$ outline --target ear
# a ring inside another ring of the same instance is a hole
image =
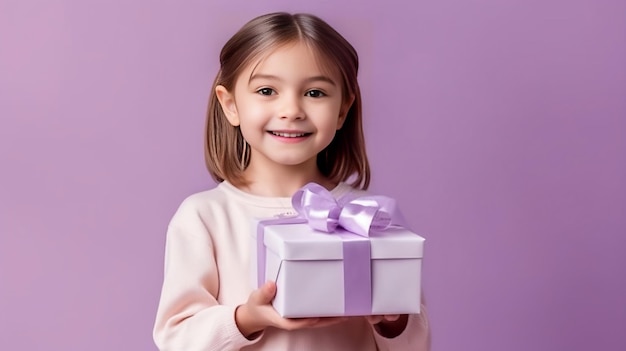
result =
[[[224,86],[218,85],[215,89],[215,93],[220,104],[224,112],[227,119],[232,126],[239,126],[240,124],[236,105],[234,97],[234,94],[230,93]]]
[[[337,130],[341,129],[347,117],[347,115],[355,100],[355,96],[351,95],[350,97],[343,102],[340,111],[339,117],[338,119]]]

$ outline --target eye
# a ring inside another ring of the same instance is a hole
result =
[[[305,93],[305,96],[311,97],[313,98],[317,98],[326,96],[326,94],[320,90],[314,89],[315,90],[310,90]]]
[[[274,95],[274,90],[270,88],[262,88],[256,91],[258,92],[256,93],[267,96]]]

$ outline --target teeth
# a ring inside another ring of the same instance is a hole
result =
[[[306,133],[290,133],[276,132],[272,132],[272,134],[277,136],[291,138],[301,137],[305,136]]]

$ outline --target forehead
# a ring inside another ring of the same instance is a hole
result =
[[[242,72],[241,78],[248,80],[256,73],[268,70],[277,70],[281,72],[286,72],[289,67],[299,69],[305,74],[316,75],[321,74],[332,78],[339,85],[341,76],[338,66],[326,55],[313,45],[303,41],[292,41],[263,50],[250,61]],[[315,68],[318,72],[312,72]]]

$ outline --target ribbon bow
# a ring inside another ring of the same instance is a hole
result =
[[[314,229],[328,233],[333,232],[339,227],[361,236],[368,237],[371,231],[381,231],[387,229],[392,224],[392,217],[395,213],[395,200],[385,196],[366,196],[353,199],[342,205],[334,198],[330,192],[320,185],[315,183],[309,183],[296,192],[292,198],[292,205],[299,215],[307,219],[310,226]]]

